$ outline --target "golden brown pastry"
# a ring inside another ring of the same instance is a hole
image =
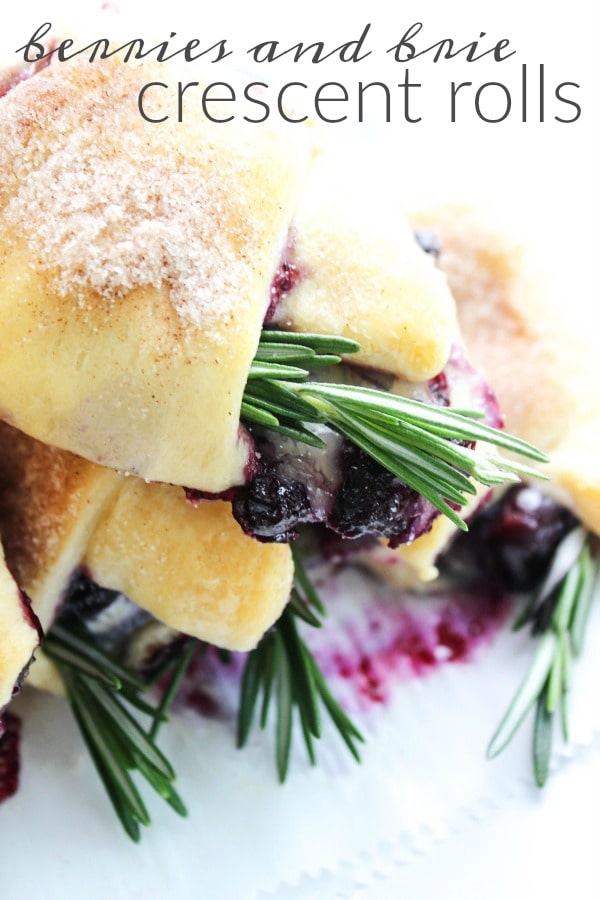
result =
[[[452,341],[458,339],[455,306],[444,277],[418,245],[407,221],[399,212],[394,194],[374,196],[368,178],[348,184],[350,169],[339,165],[336,156],[330,151],[316,159],[293,220],[293,258],[300,271],[299,281],[277,311],[275,321],[295,331],[343,335],[359,342],[362,350],[352,361],[385,371],[411,382],[423,382],[439,373],[447,361]]]
[[[0,527],[10,567],[19,585],[26,591],[45,630],[51,626],[73,578],[81,569],[102,586],[126,593],[134,602],[171,627],[223,647],[239,650],[252,648],[280,614],[288,598],[292,581],[291,555],[287,545],[260,544],[243,534],[232,517],[230,504],[217,501],[204,503],[194,510],[178,487],[154,484],[127,477],[37,441],[2,423],[0,427]],[[5,575],[4,595],[12,601],[3,603],[6,618],[3,636],[19,638],[19,632],[10,624],[16,619],[15,586]],[[42,666],[33,666],[31,683],[46,682],[48,676]],[[29,661],[34,645],[28,644],[19,654],[21,668]],[[5,643],[5,653],[12,646],[11,639]]]
[[[346,212],[316,205],[321,189],[306,187],[312,149],[310,129],[277,130],[267,123],[258,127],[239,121],[213,125],[201,112],[198,92],[190,93],[185,119],[149,124],[138,113],[137,96],[142,84],[155,80],[176,83],[180,72],[175,62],[160,65],[77,61],[52,64],[12,88],[1,101],[0,114],[4,139],[0,148],[0,311],[5,349],[0,360],[0,407],[6,420],[33,437],[103,465],[149,479],[217,493],[243,481],[251,449],[239,425],[241,397],[270,299],[270,286],[291,237],[303,276],[289,316],[294,326],[361,335],[364,361],[418,381],[435,374],[447,357],[455,326],[453,305],[444,281],[414,244],[408,227],[373,231],[377,213],[351,218],[342,235]],[[159,95],[149,93],[148,115],[158,118]],[[409,299],[418,288],[418,315]]]
[[[284,544],[262,544],[243,534],[231,514],[231,505],[224,501],[207,501],[194,508],[186,502],[180,489],[172,486],[145,483],[138,479],[125,479],[115,504],[107,508],[88,545],[83,562],[95,581],[105,587],[123,592],[135,603],[172,628],[225,648],[236,650],[250,650],[280,615],[289,597],[293,572],[289,547]]]
[[[600,356],[597,351],[597,337],[589,309],[594,290],[590,284],[579,285],[575,277],[568,282],[553,280],[550,274],[542,272],[526,241],[490,211],[472,206],[450,205],[413,212],[410,219],[416,227],[426,227],[437,235],[441,248],[439,263],[447,277],[457,304],[460,327],[471,359],[493,386],[504,415],[507,430],[526,438],[547,452],[550,458],[548,490],[557,494],[593,531],[600,534],[600,467],[597,456],[600,445],[600,404],[597,397],[600,380]]]
[[[78,61],[51,65],[12,89],[2,100],[1,117],[5,137],[0,150],[0,289],[5,353],[0,364],[0,405],[13,424],[47,443],[62,446],[97,462],[157,480],[218,491],[242,479],[248,448],[238,428],[241,396],[267,305],[269,286],[287,236],[290,219],[309,162],[310,144],[300,135],[275,134],[269,127],[251,131],[208,123],[191,115],[185,124],[150,125],[138,113],[136,97],[141,85],[159,77],[155,69],[106,61],[96,65]]]
[[[301,276],[297,291],[280,305],[288,326],[361,338],[360,362],[420,382],[444,365],[455,330],[454,306],[443,278],[417,246],[405,222],[388,229],[381,203],[343,204],[341,188],[324,198],[322,188],[332,178],[329,162],[309,172],[313,150],[311,133],[210,123],[196,105],[198,93],[188,95],[186,121],[150,125],[139,116],[136,98],[141,85],[154,79],[177,79],[178,65],[90,64],[83,60],[40,67],[12,78],[0,107],[5,142],[0,149],[0,297],[4,352],[0,361],[0,409],[8,424],[0,429],[3,535],[12,572],[30,595],[44,628],[50,627],[75,573],[82,568],[104,587],[121,591],[168,626],[229,648],[248,649],[278,616],[290,592],[292,569],[289,548],[256,543],[242,534],[225,501],[189,506],[177,484],[215,493],[246,480],[252,445],[239,421],[241,398],[280,262],[291,254]],[[52,673],[42,657],[32,680],[48,681]],[[152,92],[146,110],[153,115]]]
[[[212,125],[196,106],[198,94],[190,94],[185,120],[148,125],[137,112],[139,86],[154,79],[177,81],[178,65],[126,65],[104,61],[53,64],[14,86],[0,102],[0,118],[7,138],[0,151],[0,304],[5,351],[0,359],[0,410],[10,425],[1,426],[2,532],[11,572],[30,595],[44,627],[50,627],[75,573],[82,569],[103,587],[121,592],[170,628],[231,649],[251,649],[279,615],[289,596],[293,572],[288,546],[256,542],[242,533],[226,500],[203,501],[192,509],[178,484],[212,494],[243,484],[261,456],[239,419],[242,396],[265,318],[285,329],[335,334],[357,339],[362,348],[353,361],[387,381],[392,390],[430,401],[428,381],[445,369],[452,384],[451,401],[486,408],[465,362],[450,351],[459,338],[454,303],[444,274],[418,245],[393,196],[373,197],[366,188],[347,191],[330,156],[314,160],[310,130],[288,132],[237,123]],[[480,359],[509,410],[509,428],[553,451],[560,471],[560,443],[517,418],[509,386],[502,396],[509,340],[496,343],[498,323],[512,330],[521,294],[530,295],[517,253],[454,214],[439,217],[443,267],[459,299],[473,359]],[[399,549],[379,548],[363,557],[389,579],[411,584],[436,577],[435,560],[455,532],[449,521],[423,514],[422,535]],[[342,477],[329,462],[342,453],[335,434],[330,457],[299,453],[295,443],[279,440],[277,480],[323,475],[325,503],[338,491]],[[528,353],[547,354],[545,331],[527,327],[519,337]],[[294,286],[274,292],[281,265],[294,266]],[[585,507],[589,483],[571,489]],[[287,534],[253,534],[266,539],[288,539]]]
[[[80,566],[102,510],[116,498],[121,485],[121,477],[110,469],[91,465],[86,461],[36,441],[4,423],[0,423],[0,531],[8,563],[17,581],[31,598],[43,628],[49,628],[74,572]]]
[[[576,278],[569,282],[563,295],[552,275],[542,270],[540,258],[531,250],[531,237],[525,238],[498,211],[471,205],[448,204],[409,211],[409,218],[415,229],[426,230],[439,248],[438,265],[446,275],[456,303],[460,330],[470,359],[485,376],[497,396],[507,430],[523,437],[546,451],[551,459],[544,469],[550,480],[540,487],[570,508],[594,533],[600,533],[600,470],[597,455],[600,444],[600,406],[596,389],[600,381],[600,359],[593,338],[582,325],[590,326],[588,284],[578,295]],[[388,581],[408,587],[437,578],[436,560],[457,532],[448,519],[438,518],[429,532],[410,543],[391,550],[383,543],[375,550],[361,556],[361,561]],[[466,517],[478,505],[463,510]],[[456,405],[471,406],[467,398]]]

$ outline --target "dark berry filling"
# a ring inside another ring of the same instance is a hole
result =
[[[31,665],[35,662],[35,657],[34,654],[20,672],[14,685],[12,691],[12,697],[14,697],[20,692],[22,687],[28,676]]]
[[[184,488],[186,498],[191,505],[195,507],[203,500],[219,500],[233,502],[239,491],[239,487],[233,487],[217,493],[205,491],[192,488]]]
[[[78,627],[82,627],[93,636],[94,640],[106,650],[112,651],[122,646],[131,635],[151,619],[150,614],[133,603],[120,592],[101,587],[93,580],[84,569],[75,573],[61,605],[58,616],[59,621],[68,620]]]
[[[288,238],[279,266],[274,276],[270,287],[268,308],[264,319],[265,325],[273,322],[279,307],[301,279],[301,272],[294,258],[294,251],[295,237],[293,231],[290,231]]]
[[[437,511],[418,494],[353,445],[331,433],[335,461],[321,469],[314,465],[315,451],[308,449],[303,460],[300,446],[296,445],[298,455],[294,466],[289,457],[278,457],[263,439],[261,445],[262,473],[237,490],[233,503],[233,515],[246,533],[262,541],[287,542],[294,539],[301,524],[321,524],[346,538],[387,537],[392,547],[411,540],[430,528]]]
[[[427,385],[432,401],[436,405],[446,407],[450,406],[450,394],[447,376],[443,370],[436,376],[432,378],[428,381]]]
[[[415,239],[423,251],[432,256],[436,263],[441,251],[441,246],[438,237],[435,232],[424,228],[414,230],[414,235]]]
[[[232,503],[233,514],[245,533],[265,542],[288,542],[297,536],[298,527],[303,524],[322,525],[344,538],[386,537],[392,547],[412,541],[429,530],[438,513],[432,505],[403,482],[337,433],[322,425],[314,425],[315,430],[324,443],[324,448],[315,448],[286,436],[254,426],[248,427],[248,439],[252,442],[254,470],[249,466],[245,473],[245,483],[215,494],[193,489],[186,489],[186,498],[195,505],[204,500],[222,499]],[[470,365],[459,348],[454,348],[444,371],[420,384],[401,383],[388,373],[343,365],[336,371],[344,384],[370,386],[375,382],[380,389],[385,389],[379,382],[402,392],[405,396],[426,404],[448,407],[456,394],[466,398],[466,404],[483,411],[488,424],[501,424],[496,400],[482,378]]]
[[[389,545],[394,547],[412,540],[429,529],[437,513],[434,507],[412,489],[369,457],[360,449],[348,443],[344,449],[342,463],[343,481],[336,497],[329,525],[337,532],[345,537],[358,537],[364,535],[373,535],[389,538]]]
[[[60,610],[60,616],[74,616],[83,621],[93,618],[110,606],[119,595],[117,592],[102,588],[98,585],[81,570],[75,574],[72,580]]]
[[[297,526],[304,521],[311,521],[310,513],[311,509],[306,486],[299,481],[287,478],[274,472],[265,472],[255,478],[240,490],[233,504],[233,514],[245,532],[252,535],[260,540],[279,543],[288,542],[297,536]]]
[[[0,722],[0,802],[6,800],[15,794],[18,788],[20,768],[20,733],[21,723],[18,717],[10,713],[6,712]]]
[[[44,636],[42,627],[40,622],[32,607],[31,600],[23,590],[19,587],[19,595],[22,611],[25,619],[31,628],[35,629],[41,642]]]
[[[524,485],[517,485],[508,490],[500,501],[490,506],[472,521],[469,535],[461,536],[454,546],[450,555],[467,567],[484,573],[512,590],[525,591],[533,589],[545,576],[553,555],[564,536],[576,525],[577,521],[569,511],[535,489]]]
[[[438,512],[430,504],[363,452],[330,430],[323,428],[318,432],[327,447],[318,450],[255,427],[252,431],[260,471],[244,485],[218,495],[222,499],[233,500],[233,515],[246,533],[264,541],[285,542],[294,539],[300,524],[322,524],[344,538],[387,537],[392,547],[412,540],[429,529]],[[450,405],[450,383],[443,372],[421,385],[407,385],[407,394],[426,403],[443,406]],[[351,384],[370,384],[376,372],[347,366],[344,370],[344,380]],[[188,499],[194,502],[211,497],[196,491],[186,491]],[[378,372],[380,378],[390,377]]]
[[[275,275],[270,288],[269,305],[265,318],[266,325],[272,321],[280,304],[294,288],[300,279],[300,271],[293,263],[284,261],[280,265]]]

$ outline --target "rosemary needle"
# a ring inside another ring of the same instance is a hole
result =
[[[326,711],[345,744],[356,760],[360,761],[357,745],[364,740],[361,734],[333,697],[322,673],[298,630],[297,621],[301,619],[314,627],[321,627],[325,610],[306,572],[298,552],[294,551],[295,581],[291,599],[275,626],[248,656],[243,675],[238,716],[238,747],[243,747],[247,742],[259,696],[262,690],[260,725],[266,727],[271,699],[275,697],[276,717],[276,761],[280,782],[285,781],[288,772],[294,719],[297,712],[309,759],[313,766],[316,762],[314,740],[321,737],[322,708]]]
[[[244,393],[240,417],[247,423],[265,427],[319,448],[325,445],[309,426],[320,422],[341,434],[418,492],[463,530],[467,527],[457,512],[474,492],[473,480],[489,487],[525,475],[542,478],[537,471],[487,451],[482,455],[467,445],[478,440],[539,463],[547,458],[530,444],[481,423],[477,412],[436,407],[370,388],[308,380],[314,369],[334,366],[361,348],[355,341],[333,336],[263,330]],[[182,816],[186,814],[184,805],[173,786],[174,772],[154,741],[194,651],[195,641],[186,642],[157,706],[142,697],[150,686],[94,645],[91,634],[69,620],[55,625],[44,641],[44,649],[57,665],[83,737],[121,823],[132,840],[140,839],[140,826],[149,824],[148,812],[130,773],[137,773]],[[260,724],[264,729],[273,698],[276,706],[276,758],[281,782],[288,773],[293,725],[297,713],[311,764],[316,763],[314,741],[320,737],[322,712],[326,711],[352,755],[359,761],[358,744],[364,739],[329,691],[325,679],[298,630],[298,621],[321,628],[325,610],[294,550],[295,582],[290,601],[277,623],[248,657],[242,680],[238,721],[238,746],[246,744],[259,697],[262,693]],[[562,606],[536,669],[537,675],[516,700],[489,747],[492,755],[503,747],[537,695],[544,699],[536,732],[536,770],[545,776],[549,754],[548,719],[567,690],[569,655],[579,651],[590,601],[582,586],[588,576],[580,573],[576,599],[571,598],[568,616]],[[128,707],[152,718],[149,730],[144,731]],[[562,701],[563,721],[566,734],[566,706]]]
[[[140,696],[150,687],[134,673],[117,663],[111,656],[95,645],[89,632],[71,620],[66,620],[54,626],[44,639],[43,650],[55,663],[61,676],[82,736],[114,808],[127,834],[136,842],[141,838],[140,826],[150,825],[149,814],[132,777],[137,772],[180,815],[187,815],[185,806],[173,786],[175,774],[171,765],[156,745],[155,739],[160,723],[165,722],[167,709],[190,661],[195,643],[190,639],[176,662],[168,684],[156,707]],[[145,731],[128,707],[136,709],[152,718],[150,732]]]
[[[569,738],[568,715],[568,693],[570,686],[571,658],[579,656],[582,650],[585,629],[592,601],[600,586],[600,558],[592,556],[590,547],[593,539],[579,529],[567,536],[556,551],[554,562],[538,596],[529,604],[517,623],[519,628],[530,621],[533,633],[539,637],[537,647],[528,670],[490,742],[487,753],[488,758],[494,758],[507,746],[521,726],[531,709],[536,706],[533,741],[533,765],[536,782],[541,788],[548,778],[555,715],[559,710],[563,736],[567,742]],[[573,566],[571,561],[574,547],[578,547],[578,554]],[[548,621],[548,604],[551,614],[548,624],[541,629],[539,622]],[[564,572],[565,560],[570,568]]]
[[[427,499],[460,529],[468,529],[456,508],[464,507],[475,490],[473,481],[489,487],[502,483],[518,481],[521,476],[544,478],[536,469],[502,457],[491,450],[492,445],[538,463],[547,462],[547,457],[529,443],[478,421],[481,416],[473,411],[432,406],[373,388],[312,380],[312,369],[325,365],[335,365],[342,361],[341,354],[353,354],[361,348],[356,342],[333,336],[263,330],[244,394],[241,415],[246,423],[262,426],[316,446],[324,446],[310,428],[310,423],[321,423],[338,432]],[[483,454],[463,444],[483,441],[489,446]]]

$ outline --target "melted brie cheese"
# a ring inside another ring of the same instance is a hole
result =
[[[0,713],[12,696],[14,688],[22,672],[26,669],[39,642],[37,630],[24,613],[23,602],[18,586],[8,569],[0,546]]]

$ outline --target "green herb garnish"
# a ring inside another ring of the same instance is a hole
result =
[[[161,723],[165,721],[167,710],[195,649],[195,640],[188,640],[173,667],[167,684],[156,706],[142,698],[150,686],[94,644],[92,637],[80,624],[68,620],[53,627],[44,640],[43,649],[56,665],[60,674],[82,736],[114,808],[127,834],[136,842],[140,840],[140,825],[150,825],[149,814],[131,775],[136,772],[181,816],[187,815],[186,808],[174,787],[175,773],[170,763],[156,745],[155,739]],[[130,707],[151,718],[151,726],[148,732],[143,729]]]
[[[309,427],[311,423],[321,423],[341,434],[428,500],[462,530],[468,529],[455,507],[462,508],[477,491],[473,481],[489,487],[507,482],[517,482],[521,476],[544,477],[536,470],[489,452],[482,453],[460,443],[480,441],[537,462],[548,462],[547,456],[529,443],[477,421],[483,415],[477,412],[432,406],[373,388],[308,380],[315,368],[339,364],[342,354],[354,353],[360,348],[356,342],[336,337],[263,330],[244,394],[241,414],[244,421],[265,427],[315,446],[324,444]]]
[[[313,656],[298,631],[297,620],[301,620],[314,627],[321,627],[325,610],[307,575],[298,553],[294,552],[295,582],[290,601],[274,627],[248,656],[243,676],[238,719],[238,746],[243,748],[249,736],[258,700],[261,693],[260,726],[265,729],[272,698],[276,707],[276,761],[280,782],[285,781],[289,766],[291,743],[294,719],[297,711],[310,763],[316,765],[314,740],[321,738],[321,715],[323,706],[355,760],[360,761],[357,744],[365,740],[329,691],[326,681]]]
[[[581,654],[588,617],[592,601],[600,586],[600,559],[592,556],[590,545],[593,539],[580,528],[564,538],[555,555],[554,561],[539,592],[526,607],[516,624],[517,629],[531,622],[533,635],[539,638],[537,648],[528,671],[515,695],[491,741],[487,752],[488,758],[494,758],[504,749],[519,729],[532,708],[536,705],[533,741],[533,765],[536,782],[542,788],[548,776],[554,726],[554,716],[559,710],[564,741],[569,741],[568,708],[568,696],[571,679],[571,660]]]
[[[312,426],[322,424],[342,435],[423,496],[464,531],[468,528],[457,511],[477,492],[473,482],[488,486],[519,480],[519,476],[543,477],[537,471],[488,451],[477,452],[465,444],[480,441],[536,462],[547,462],[545,455],[526,442],[478,422],[481,413],[427,405],[373,388],[313,380],[315,370],[338,365],[344,356],[361,349],[355,341],[336,337],[265,330],[262,334],[243,395],[241,417],[246,423],[261,426],[319,448],[325,445]],[[140,825],[149,825],[150,818],[132,776],[138,774],[181,815],[186,815],[185,807],[173,786],[175,772],[156,744],[156,736],[193,654],[196,641],[187,640],[177,660],[173,662],[167,686],[156,704],[144,699],[152,684],[137,677],[96,646],[89,631],[70,620],[55,625],[44,640],[44,650],[57,666],[85,742],[124,829],[134,841],[140,840]],[[299,719],[310,762],[316,764],[315,740],[321,737],[322,713],[326,712],[353,756],[359,761],[358,745],[364,739],[329,691],[326,680],[298,630],[299,621],[321,628],[326,612],[295,551],[295,581],[290,600],[280,619],[248,656],[242,681],[238,722],[238,746],[246,744],[260,695],[259,723],[264,729],[273,700],[276,707],[276,758],[281,782],[288,773],[294,720]],[[551,662],[545,674],[556,672],[542,684],[544,706],[536,732],[536,753],[541,760],[547,759],[547,719],[566,680],[564,611],[557,620],[556,640],[560,663]],[[573,653],[584,627],[581,600],[570,602],[569,632]],[[138,721],[140,714],[151,717],[147,731]],[[496,736],[490,749],[499,752],[500,737]]]

